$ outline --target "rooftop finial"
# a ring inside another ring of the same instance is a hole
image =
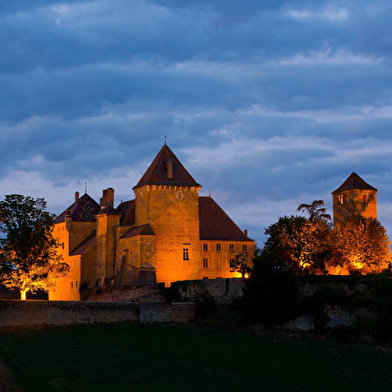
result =
[[[165,134],[164,139],[164,145],[168,144],[166,143],[167,141],[167,137]]]
[[[85,194],[87,194],[87,184],[88,184],[86,180],[85,182]]]

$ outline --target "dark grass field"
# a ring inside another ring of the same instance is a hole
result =
[[[313,391],[392,391],[392,355],[389,350],[373,347],[345,345],[341,343],[309,340],[284,339],[276,335],[263,337],[190,326],[152,325],[122,323],[118,324],[84,325],[61,327],[52,327],[30,330],[0,331],[0,356],[27,392],[60,391],[116,391],[180,391]]]

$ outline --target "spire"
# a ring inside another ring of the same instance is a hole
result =
[[[159,152],[145,173],[139,181],[135,188],[147,185],[165,185],[188,186],[200,186],[193,178],[184,167],[169,147],[165,143]]]
[[[353,172],[345,181],[340,187],[335,190],[332,194],[336,193],[350,190],[355,189],[366,190],[370,190],[377,191],[377,189],[373,187],[364,181],[357,173]]]

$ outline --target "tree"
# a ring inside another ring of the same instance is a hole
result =
[[[325,262],[330,253],[328,237],[331,228],[329,223],[322,219],[317,219],[311,220],[304,217],[296,216],[284,217],[279,218],[277,223],[271,225],[264,231],[269,237],[265,243],[264,251],[268,253],[271,258],[280,264],[289,266],[294,271],[298,273],[322,273],[325,269]]]
[[[249,258],[247,252],[242,252],[244,253],[236,254],[236,255],[234,259],[230,261],[230,271],[233,272],[240,272],[243,279],[251,270],[250,266],[248,265],[249,263]]]
[[[279,325],[291,319],[296,315],[297,309],[297,280],[293,271],[285,265],[277,262],[267,251],[264,250],[255,257],[252,272],[244,287],[244,295],[235,302],[235,306],[240,310],[244,310],[250,318],[252,322],[260,322],[268,326],[275,325]]]
[[[339,266],[348,270],[348,272],[360,272],[366,274],[372,272],[379,272],[388,267],[391,261],[390,241],[385,229],[377,219],[371,218],[366,218],[360,215],[354,215],[345,219],[345,222],[337,224],[331,234],[330,240],[333,247],[334,251],[329,263],[332,266]]]
[[[300,204],[297,209],[297,211],[306,212],[308,213],[310,222],[314,222],[318,220],[331,221],[331,217],[330,215],[326,213],[327,209],[323,207],[324,205],[324,201],[322,200],[316,200],[309,204]]]
[[[61,261],[61,257],[56,252],[57,243],[51,234],[54,222],[54,216],[45,211],[46,203],[44,199],[40,198],[35,199],[27,196],[13,194],[5,196],[5,200],[0,202],[0,232],[2,236],[0,240],[0,281],[8,287],[19,289],[21,294],[21,299],[25,299],[28,291],[34,292],[38,289],[46,289],[54,284],[54,279],[65,274],[69,271],[69,266]]]

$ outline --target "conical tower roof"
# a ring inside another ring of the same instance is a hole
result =
[[[146,185],[165,185],[188,186],[200,186],[187,171],[169,147],[165,144],[161,149],[145,173],[134,188],[137,188]]]
[[[364,181],[357,173],[353,172],[345,181],[341,186],[331,193],[334,194],[340,192],[356,189],[363,190],[370,190],[377,191],[377,189],[373,187]]]

